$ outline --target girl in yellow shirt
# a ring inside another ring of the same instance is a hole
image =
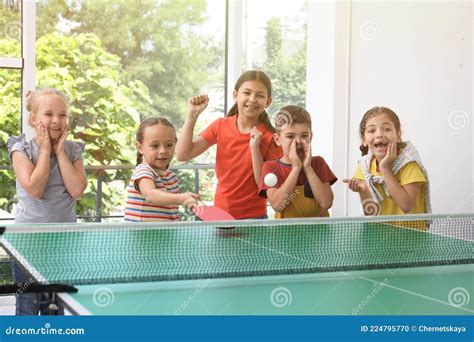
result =
[[[365,215],[385,215],[418,214],[431,212],[428,175],[414,146],[409,142],[402,142],[400,126],[400,121],[396,113],[386,107],[374,107],[366,112],[361,121],[359,131],[362,144],[360,149],[363,155],[353,179],[343,179],[352,191],[359,193]]]

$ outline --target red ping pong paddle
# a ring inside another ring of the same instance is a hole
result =
[[[200,220],[205,221],[232,221],[236,219],[226,211],[222,209],[218,208],[214,206],[194,206],[192,210],[193,210],[193,212]]]

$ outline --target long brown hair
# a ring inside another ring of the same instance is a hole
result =
[[[143,143],[144,133],[145,129],[148,127],[156,125],[162,125],[167,126],[172,128],[175,133],[175,141],[177,141],[175,128],[174,127],[170,121],[164,118],[160,117],[151,117],[142,121],[140,124],[136,134],[136,141],[140,143]],[[137,150],[137,165],[141,164],[143,160],[143,155]]]
[[[237,81],[234,88],[237,92],[244,82],[251,81],[257,81],[263,84],[266,88],[268,97],[271,97],[272,93],[272,89],[271,82],[267,75],[263,71],[255,70],[248,70],[241,75]],[[270,132],[274,134],[275,129],[271,123],[269,116],[265,109],[263,112],[259,114],[258,123],[263,123]],[[235,104],[231,107],[226,116],[228,117],[236,115],[238,112],[238,107],[237,103],[233,103]]]
[[[401,126],[400,121],[398,115],[394,111],[387,107],[373,107],[366,112],[363,117],[360,123],[359,128],[359,132],[361,140],[363,142],[366,126],[368,121],[373,118],[379,115],[383,114],[387,114],[394,125],[397,132],[400,132],[401,136]],[[360,148],[363,157],[365,155],[368,153],[368,147],[361,144],[359,148]],[[399,149],[405,146],[405,143],[400,143],[396,146]]]

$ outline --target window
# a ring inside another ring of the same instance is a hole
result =
[[[225,28],[225,2],[220,0],[199,0],[180,2],[171,0],[143,1],[140,6],[131,6],[128,0],[63,2],[51,0],[37,2],[36,81],[38,87],[55,87],[67,93],[72,98],[70,128],[74,139],[86,142],[85,163],[97,165],[130,165],[136,162],[135,135],[140,120],[150,116],[168,117],[178,131],[183,123],[189,97],[203,93],[209,93],[211,99],[208,111],[200,120],[196,131],[200,130],[217,115],[223,116]],[[124,187],[131,174],[131,170],[102,173],[104,184],[104,201],[108,207],[122,210],[124,202]],[[91,176],[90,187],[79,203],[79,211],[95,210],[95,185]],[[191,177],[183,177],[182,184],[183,191],[190,191],[195,187]],[[210,152],[197,160],[203,162]]]
[[[0,2],[0,57],[21,57],[21,39],[22,31],[21,8],[21,1],[17,0],[4,0]]]
[[[244,47],[242,71],[250,69],[257,69],[264,70],[272,82],[273,103],[268,110],[273,117],[281,107],[291,104],[305,107],[306,89],[306,51],[307,7],[306,1],[302,0],[289,1],[285,0],[259,0],[257,1],[244,1],[242,24],[243,28],[242,43]]]

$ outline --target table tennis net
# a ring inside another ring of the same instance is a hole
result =
[[[380,217],[341,219],[262,220],[214,223],[139,223],[9,226],[0,238],[1,243],[9,256],[0,254],[0,276],[4,282],[12,279],[8,262],[17,262],[40,283],[59,283],[75,285],[233,277],[329,272],[474,263],[473,215],[456,215],[446,216],[420,215],[411,217]]]

